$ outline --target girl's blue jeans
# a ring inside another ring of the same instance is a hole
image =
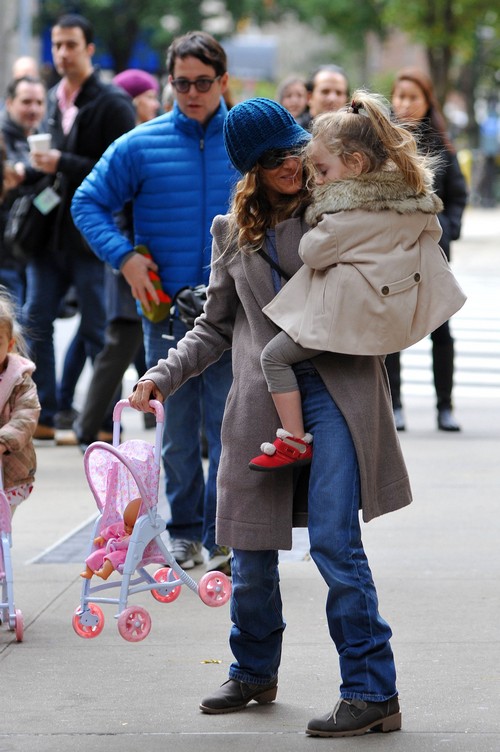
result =
[[[341,679],[340,693],[342,697],[381,702],[397,694],[394,659],[389,641],[392,634],[389,626],[379,614],[377,594],[362,543],[359,516],[360,489],[358,464],[352,439],[345,420],[316,372],[312,371],[297,375],[302,398],[305,429],[315,437],[309,492],[309,530],[311,555],[328,587],[326,611],[329,630],[339,656]],[[285,628],[279,584],[278,552],[273,550],[253,551],[234,549],[232,569],[233,589],[231,605],[232,627],[229,642],[235,659],[228,672],[231,678],[254,684],[265,684],[276,678],[280,664],[283,633]]]

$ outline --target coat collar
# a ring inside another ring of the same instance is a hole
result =
[[[376,212],[386,210],[392,210],[402,214],[408,214],[419,212],[430,214],[436,214],[442,210],[442,204],[439,198],[433,193],[429,191],[419,195],[405,182],[399,170],[394,169],[371,173],[367,173],[355,178],[333,182],[316,188],[313,194],[313,202],[306,212],[306,219],[312,225],[316,225],[324,213],[333,213],[358,209]]]

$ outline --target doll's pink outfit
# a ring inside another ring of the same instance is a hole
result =
[[[125,531],[123,521],[111,525],[100,531],[100,536],[106,540],[106,546],[99,548],[87,557],[86,564],[94,573],[103,567],[104,561],[109,560],[112,564],[114,569],[117,570],[119,565],[124,564],[126,557],[130,538],[130,534]]]

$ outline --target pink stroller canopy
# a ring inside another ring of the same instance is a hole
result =
[[[99,530],[122,520],[124,509],[130,500],[139,497],[143,498],[140,515],[157,507],[160,467],[155,461],[155,449],[153,445],[141,440],[129,440],[116,447],[109,445],[91,445],[84,458],[85,470],[89,484],[99,509],[102,513]],[[146,547],[143,553],[142,564],[164,561],[164,557],[153,539]]]
[[[93,446],[85,458],[85,469],[88,481],[98,507],[103,513],[102,526],[110,525],[122,518],[124,507],[132,500],[140,496],[143,503],[143,511],[154,508],[157,504],[160,467],[154,462],[154,447],[147,442],[139,440],[129,440],[116,447]]]

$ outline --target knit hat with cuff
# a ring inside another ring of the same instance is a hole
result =
[[[230,109],[224,123],[224,141],[230,159],[235,168],[242,174],[249,172],[265,152],[276,149],[291,149],[305,144],[310,138],[310,133],[297,124],[290,112],[274,100],[263,98],[253,98],[240,103]]]

